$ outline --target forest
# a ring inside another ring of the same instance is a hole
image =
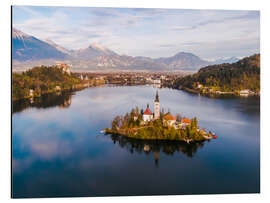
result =
[[[35,67],[29,70],[25,71],[21,73],[12,73],[12,100],[14,101],[19,99],[26,98],[33,96],[34,97],[38,97],[43,94],[50,93],[61,90],[66,90],[71,89],[77,84],[81,83],[81,79],[80,79],[72,74],[70,75],[62,70],[64,69],[54,66],[47,67],[45,66],[41,66],[39,67]],[[33,95],[30,94],[31,90]]]
[[[247,89],[257,93],[261,92],[260,91],[260,54],[254,54],[254,55],[242,59],[235,63],[230,64],[228,63],[217,65],[211,65],[200,69],[197,73],[175,80],[173,84],[173,88],[180,89],[186,89],[184,88],[193,89],[197,89],[199,84],[200,85],[205,88],[210,88],[214,91],[233,92],[238,92],[242,90]]]

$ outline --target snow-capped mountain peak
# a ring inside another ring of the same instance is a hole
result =
[[[93,43],[88,46],[95,49],[98,49],[102,51],[107,51],[108,49],[99,44],[95,43]]]
[[[31,36],[15,28],[13,28],[12,31],[12,37],[15,38],[22,39],[24,37],[29,37]]]

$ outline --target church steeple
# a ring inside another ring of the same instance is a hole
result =
[[[159,98],[158,91],[156,91],[156,96],[154,104],[154,119],[159,119],[160,117],[160,109]]]
[[[159,102],[159,98],[158,91],[156,91],[156,97],[155,102]]]

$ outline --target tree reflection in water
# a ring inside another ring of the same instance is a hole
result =
[[[66,91],[65,92],[61,92],[48,94],[43,95],[40,97],[25,99],[18,100],[13,102],[12,105],[12,113],[20,112],[30,107],[41,108],[47,108],[59,106],[60,109],[64,108],[68,108],[71,104],[72,91]]]
[[[192,142],[188,144],[186,142],[176,141],[171,141],[149,140],[143,140],[130,138],[119,135],[113,135],[109,134],[106,136],[110,136],[110,137],[114,144],[117,144],[122,148],[126,149],[129,153],[133,154],[135,152],[141,154],[143,153],[148,154],[153,153],[154,160],[155,162],[155,166],[158,167],[159,163],[160,151],[169,156],[173,156],[176,153],[180,153],[185,155],[190,158],[194,157],[198,149],[203,147],[205,142],[210,142],[210,140],[197,142]]]

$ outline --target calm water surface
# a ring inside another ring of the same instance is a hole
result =
[[[12,119],[12,148],[13,152],[12,167],[12,185],[13,197],[43,197],[129,195],[178,194],[254,193],[260,192],[260,102],[258,98],[239,98],[213,99],[191,94],[179,90],[159,89],[161,108],[170,109],[172,113],[179,113],[184,116],[189,117],[197,116],[200,128],[206,128],[217,133],[218,139],[206,142],[187,145],[182,143],[168,142],[148,142],[132,140],[116,136],[104,135],[99,131],[110,126],[110,121],[117,115],[125,113],[137,105],[141,108],[145,108],[148,102],[152,110],[155,93],[155,88],[148,86],[127,86],[123,87],[104,87],[90,88],[74,93],[67,93],[57,96],[48,96],[31,102],[27,101],[14,104]],[[150,147],[150,151],[144,151],[145,144]]]

